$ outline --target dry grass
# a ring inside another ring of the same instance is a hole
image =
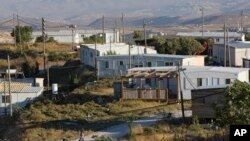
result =
[[[113,96],[114,90],[113,88],[99,88],[101,89],[92,90],[91,93],[102,96]]]
[[[172,141],[174,136],[173,134],[165,134],[155,133],[157,134],[149,135],[144,136],[146,135],[140,135],[134,136],[128,139],[121,139],[121,141]]]
[[[143,128],[139,126],[134,127],[132,131],[133,136],[122,139],[122,141],[142,141],[147,140],[160,141],[164,141],[185,140],[191,140],[195,141],[202,140],[228,140],[227,135],[225,135],[226,131],[225,129],[213,130],[215,129],[204,129],[202,128],[198,125],[180,124],[172,123],[168,121],[162,122],[164,121],[162,121],[151,127],[145,127]]]
[[[132,128],[132,136],[137,135],[141,135],[145,132],[144,131],[143,127],[139,124],[140,125],[136,125],[136,126]]]
[[[27,129],[24,134],[25,136],[22,137],[22,140],[25,141],[49,141],[64,140],[68,141],[70,140],[74,140],[79,134],[79,132],[77,131],[68,131],[53,129],[36,128],[34,129]]]

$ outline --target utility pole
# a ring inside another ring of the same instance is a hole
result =
[[[9,90],[10,104],[10,117],[12,117],[12,110],[13,112],[12,107],[12,100],[11,87],[11,83],[10,70],[10,62],[9,55],[7,56],[8,66],[8,76]]]
[[[6,90],[6,76],[4,74],[4,98],[5,104],[4,102],[5,110],[5,115],[7,115],[7,107],[6,103],[7,103]]]
[[[50,81],[49,76],[49,60],[47,56],[47,81],[48,93],[50,90],[50,82],[49,79]]]
[[[204,7],[200,7],[202,8],[200,9],[202,13],[202,38],[204,35]]]
[[[146,37],[147,39],[146,34],[146,23],[144,18],[143,22],[144,34],[144,41],[145,47],[144,52],[146,55],[147,51],[147,41]]]
[[[95,71],[96,77],[98,80],[98,75],[97,72],[98,74],[97,67],[97,37],[95,33]]]
[[[116,34],[117,22],[115,18],[115,24],[113,30],[113,40],[115,44],[116,42]]]
[[[227,51],[226,44],[226,23],[224,23],[224,67],[228,66],[226,65],[227,59],[227,58],[226,55],[227,57],[226,53],[227,55],[226,49]]]
[[[122,36],[122,42],[126,43],[125,42],[125,38],[124,27],[124,14],[122,12],[122,33],[123,31]]]
[[[44,71],[45,73],[46,65],[46,53],[45,50],[46,52],[45,47],[46,36],[45,33],[45,21],[43,17],[42,19],[42,31],[43,45],[43,49],[44,63]]]
[[[14,43],[15,47],[17,47],[16,42],[16,33],[15,28],[16,30],[15,25],[15,14],[13,12],[13,29],[14,39]]]
[[[74,24],[70,25],[69,24],[69,28],[71,28],[72,32],[72,50],[74,47],[74,30],[76,27],[76,25],[72,25]]]
[[[112,55],[111,44],[111,38],[112,40],[111,35],[109,41],[110,39],[110,52]]]
[[[145,49],[147,46],[147,40],[146,37],[147,39],[146,34],[146,27],[145,18],[143,21],[144,35],[144,39]]]
[[[230,51],[229,40],[229,36],[228,29],[226,29],[226,34],[227,42],[228,56],[229,63],[229,67],[231,67],[231,56]]]
[[[19,34],[19,40],[21,52],[22,55],[23,53],[22,48],[23,48],[21,35],[20,28],[19,20],[19,16],[17,14],[17,22]]]
[[[132,44],[130,42],[128,48],[129,46],[128,50],[129,48],[129,69],[131,69],[131,50]],[[137,57],[139,57],[138,55]]]
[[[240,23],[241,27],[240,28],[241,36],[242,38],[243,32],[243,10],[241,10],[240,21]]]
[[[102,36],[103,34],[102,39],[102,44],[104,44],[104,16],[102,16]]]
[[[182,90],[181,87],[181,83],[180,72],[186,70],[180,67],[181,63],[179,62],[177,62],[177,68],[178,76],[178,80],[179,84],[178,82],[179,86],[178,84],[178,90],[180,93],[181,98],[181,102],[182,116],[183,121],[185,121],[184,105],[183,96]]]

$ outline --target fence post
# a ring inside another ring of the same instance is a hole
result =
[[[123,78],[121,78],[121,94],[120,101],[122,101],[124,97],[123,84]]]
[[[166,89],[165,92],[165,97],[167,104],[168,102],[169,97],[168,90],[169,89]]]
[[[140,77],[140,85],[139,90],[138,99],[141,99],[142,97],[142,81]]]

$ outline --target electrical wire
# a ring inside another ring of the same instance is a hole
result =
[[[0,23],[0,25],[2,25],[13,21],[13,19],[9,19],[11,20],[7,20]]]

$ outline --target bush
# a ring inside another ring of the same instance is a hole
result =
[[[38,62],[34,61],[30,56],[29,58],[26,54],[25,56],[25,61],[22,65],[22,69],[24,73],[25,77],[32,77],[39,73],[39,66]]]
[[[66,61],[73,60],[76,56],[73,54],[69,54],[65,52],[63,53],[54,52],[50,52],[48,57],[49,61],[61,61],[61,60],[65,61],[66,59]]]

